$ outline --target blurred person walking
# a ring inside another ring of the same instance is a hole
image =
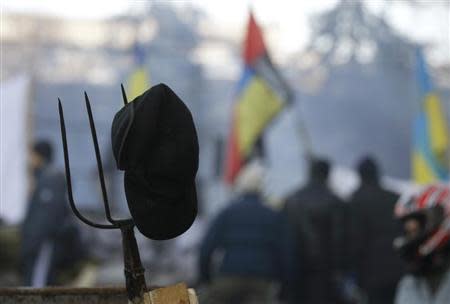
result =
[[[52,148],[49,142],[43,140],[35,143],[30,154],[30,166],[33,176],[32,190],[24,221],[21,227],[21,242],[20,265],[24,286],[41,287],[56,283],[56,271],[63,266],[69,266],[81,256],[83,251],[78,230],[71,219],[66,200],[66,189],[64,175],[56,170],[51,166],[53,153]]]
[[[408,273],[401,280],[398,286],[395,299],[395,304],[445,304],[450,303],[450,190],[448,185],[436,184],[427,187],[418,195],[408,200],[401,200],[396,204],[395,215],[403,226],[403,233],[394,240],[394,247],[406,262]]]
[[[348,234],[348,259],[346,264],[360,289],[365,293],[368,303],[383,304],[393,303],[396,286],[402,274],[402,262],[392,247],[392,241],[400,231],[400,227],[397,222],[393,221],[392,214],[398,195],[382,188],[379,181],[379,170],[375,160],[369,157],[365,157],[359,163],[357,167],[361,182],[360,186],[353,194],[348,207],[349,214],[347,218],[350,223]]]
[[[264,304],[275,303],[276,283],[280,281],[282,269],[281,244],[281,216],[265,204],[261,191],[263,180],[263,168],[259,162],[255,161],[242,169],[237,179],[236,184],[238,195],[224,210],[220,212],[210,226],[201,245],[199,261],[200,271],[200,282],[208,284],[208,288],[204,294],[199,293],[200,303],[207,304]],[[216,272],[212,265],[218,253],[223,255]]]
[[[307,303],[316,304],[337,303],[340,297],[338,293],[336,281],[340,274],[343,256],[343,204],[332,192],[327,185],[330,168],[329,164],[326,160],[314,159],[311,164],[309,182],[287,198],[285,205],[284,212],[289,227],[288,236],[294,245],[287,247],[293,249],[292,253],[286,256],[292,259],[288,262],[290,266],[284,291],[284,296],[288,303]]]

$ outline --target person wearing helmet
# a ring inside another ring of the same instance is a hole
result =
[[[394,240],[394,247],[405,261],[409,273],[403,277],[398,286],[395,302],[397,304],[439,304],[450,303],[450,190],[448,186],[438,184],[429,186],[410,200],[401,200],[396,204],[395,215],[401,222],[405,233]]]

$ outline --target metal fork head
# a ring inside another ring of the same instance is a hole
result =
[[[103,224],[95,223],[82,215],[77,208],[73,197],[73,193],[71,181],[71,176],[69,159],[67,139],[64,116],[62,104],[60,98],[58,98],[58,105],[60,121],[61,133],[64,155],[65,169],[69,203],[73,212],[81,221],[90,226],[103,229],[111,229],[120,228],[125,225],[129,226],[133,224],[133,219],[124,219],[116,220],[112,218],[109,205],[105,183],[101,158],[93,116],[89,98],[86,92],[84,92],[85,100],[94,147],[102,195],[106,218],[111,224]],[[126,100],[126,96],[122,85],[122,94],[125,102]]]
[[[122,96],[124,104],[125,105],[129,104],[128,103],[128,101],[125,91],[123,84],[121,82],[121,88]]]
[[[144,296],[146,291],[146,286],[144,272],[142,265],[136,240],[134,234],[134,222],[132,218],[128,219],[114,220],[111,216],[105,183],[100,152],[97,137],[96,131],[89,98],[85,91],[85,100],[95,152],[104,206],[106,217],[110,224],[103,224],[95,223],[83,216],[77,208],[74,202],[71,179],[67,140],[63,110],[61,101],[58,97],[58,105],[62,140],[63,146],[66,178],[68,193],[69,203],[73,212],[81,221],[90,226],[102,229],[120,229],[122,234],[125,281],[128,299],[132,303],[143,303]],[[122,96],[126,105],[127,101],[125,91],[122,84]]]

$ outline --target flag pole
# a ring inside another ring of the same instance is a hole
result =
[[[305,158],[308,163],[312,160],[313,156],[312,142],[311,137],[306,126],[304,119],[302,119],[301,114],[296,111],[296,116],[295,114],[297,131],[300,142],[303,143]]]

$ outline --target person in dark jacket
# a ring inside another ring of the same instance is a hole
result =
[[[200,302],[205,304],[252,303],[257,304],[274,303],[275,283],[280,281],[282,268],[280,233],[281,219],[279,214],[266,205],[260,191],[263,177],[263,168],[257,163],[252,163],[243,169],[237,180],[238,195],[224,210],[220,212],[210,226],[201,245],[199,264],[200,281],[209,285],[206,294],[199,294]],[[222,258],[215,272],[212,265],[216,253],[222,253]]]
[[[55,283],[56,270],[63,264],[69,264],[78,258],[81,248],[79,234],[70,217],[66,199],[66,188],[64,175],[56,170],[51,166],[52,156],[52,147],[48,141],[38,141],[33,147],[30,156],[30,168],[33,174],[33,179],[31,195],[24,220],[21,227],[21,246],[20,263],[24,286],[41,287]]]
[[[327,161],[319,159],[315,159],[311,162],[309,183],[287,198],[284,211],[290,228],[288,233],[295,244],[292,248],[295,253],[287,255],[296,258],[290,262],[291,266],[284,292],[286,300],[290,303],[309,303],[314,304],[335,303],[338,297],[335,280],[339,273],[341,266],[341,259],[343,254],[342,203],[332,192],[328,187],[327,183],[330,167]]]
[[[358,170],[362,184],[353,194],[349,204],[349,217],[351,225],[349,231],[349,254],[350,260],[349,265],[358,285],[365,293],[369,303],[380,303],[387,304],[393,302],[396,286],[402,274],[402,264],[400,258],[394,251],[392,244],[393,240],[401,231],[401,227],[398,222],[394,221],[392,214],[399,195],[397,195],[380,187],[378,167],[375,161],[368,156],[358,163]]]

